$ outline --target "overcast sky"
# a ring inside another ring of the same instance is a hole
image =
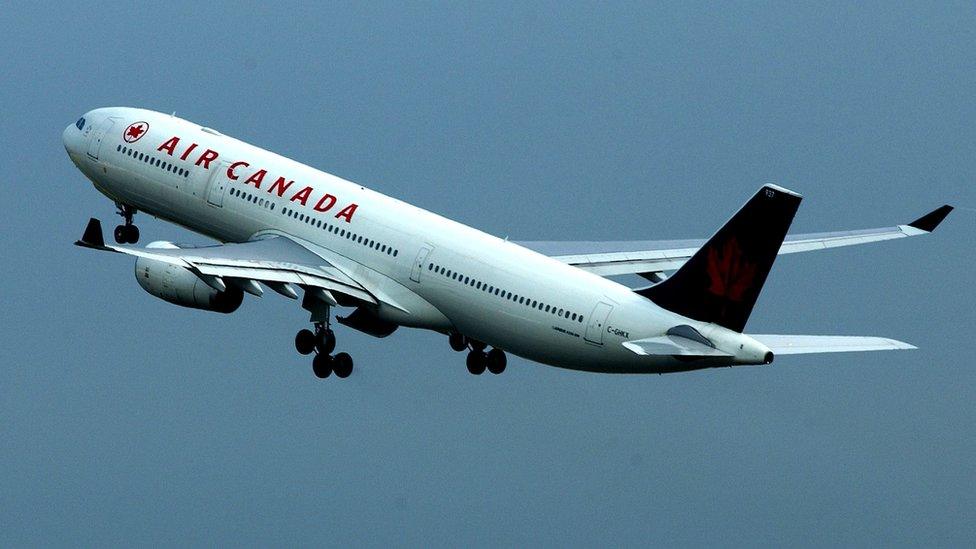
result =
[[[905,223],[943,203],[976,209],[976,14],[972,3],[738,4],[715,7],[584,4],[391,5],[359,1],[348,5],[183,3],[123,12],[124,2],[11,5],[0,11],[3,182],[0,332],[0,545],[244,544],[505,545],[971,545],[976,541],[976,366],[973,362],[975,211],[959,209],[930,237],[780,258],[747,327],[754,332],[883,335],[915,343],[919,351],[778,358],[773,365],[656,376],[612,376],[566,371],[511,358],[505,375],[472,377],[442,335],[403,329],[383,341],[339,326],[339,346],[357,360],[353,378],[319,381],[291,342],[308,317],[297,304],[270,292],[229,316],[183,309],[146,295],[134,280],[132,260],[72,247],[91,215],[115,225],[114,209],[69,162],[60,140],[62,129],[92,107],[140,106],[179,115],[495,234],[523,240],[609,240],[707,237],[763,183],[777,183],[805,194],[794,232],[864,228]],[[141,214],[142,244],[159,239],[206,244],[207,239]]]

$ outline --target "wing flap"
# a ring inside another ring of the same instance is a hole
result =
[[[749,334],[749,336],[770,348],[774,354],[779,355],[871,351],[898,350],[909,350],[918,348],[910,344],[888,338],[865,336],[836,336]]]

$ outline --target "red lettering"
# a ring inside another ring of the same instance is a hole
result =
[[[180,157],[181,160],[186,160],[189,155],[191,151],[197,147],[197,143],[192,143]]]
[[[280,198],[287,190],[293,183],[291,180],[287,181],[282,177],[279,177],[271,186],[268,191],[270,193],[275,191]]]
[[[261,189],[261,184],[267,172],[263,169],[257,171],[248,178],[245,182],[245,184],[253,184],[256,188]]]
[[[195,164],[198,166],[203,165],[204,169],[209,169],[209,165],[211,161],[215,160],[218,156],[217,152],[210,149],[207,149],[198,159]]]
[[[310,187],[305,187],[293,196],[289,201],[299,201],[304,207],[306,204],[308,199],[311,194],[313,189]]]
[[[249,163],[243,161],[239,161],[233,163],[228,167],[227,174],[228,179],[236,181],[240,178],[234,172],[235,168],[239,166],[248,167]]]
[[[334,206],[336,202],[336,197],[330,194],[325,194],[318,202],[314,207],[314,210],[321,212],[326,212]]]
[[[337,219],[341,218],[345,218],[347,222],[351,223],[351,219],[358,206],[357,204],[351,204],[341,210],[335,217]]]
[[[164,151],[171,156],[175,153],[175,149],[179,141],[179,137],[174,136],[158,147],[156,151]]]

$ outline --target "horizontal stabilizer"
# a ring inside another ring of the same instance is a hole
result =
[[[728,357],[732,355],[696,341],[676,335],[665,335],[662,336],[624,342],[623,346],[638,355],[645,356],[675,356],[698,357]]]
[[[895,350],[905,350],[916,349],[914,345],[887,338],[863,336],[828,336],[806,335],[779,335],[747,334],[752,338],[765,345],[776,355],[826,353]]]

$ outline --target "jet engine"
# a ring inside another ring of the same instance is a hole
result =
[[[183,267],[156,260],[139,257],[135,264],[135,277],[142,288],[149,293],[168,302],[181,306],[223,313],[231,313],[238,309],[243,300],[243,291],[234,287],[228,287],[226,291],[218,291],[207,284],[193,273]],[[175,244],[163,241],[150,243],[147,248],[180,249]]]

